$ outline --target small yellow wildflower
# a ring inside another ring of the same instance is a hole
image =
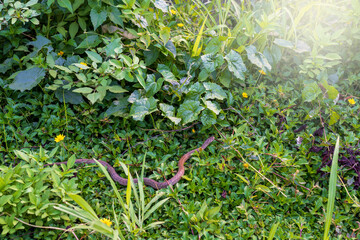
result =
[[[267,75],[266,74],[263,70],[259,70],[259,73],[263,75]]]
[[[154,12],[154,9],[152,8],[147,9],[151,12]]]
[[[242,95],[244,98],[248,98],[248,94],[244,92],[243,91]]]
[[[112,224],[112,223],[109,219],[103,218],[101,219],[100,220],[100,221],[110,227]]]
[[[64,52],[62,51],[61,51],[56,55],[61,56],[63,56]]]
[[[79,63],[84,66],[87,66],[87,64],[83,62]],[[82,69],[84,68],[79,68]]]
[[[57,136],[56,137],[54,140],[55,142],[59,142],[63,140],[64,140],[65,136],[61,134]]]
[[[185,25],[181,23],[178,23],[177,26],[179,27],[183,27]]]
[[[176,13],[176,11],[172,9],[171,8],[170,12],[175,15]]]
[[[355,103],[355,101],[352,97],[351,99],[348,99],[348,102],[352,105],[356,104]]]
[[[248,169],[249,168],[249,164],[248,163],[244,163],[243,166],[244,168]]]
[[[192,129],[192,133],[195,133],[196,132],[195,129]]]

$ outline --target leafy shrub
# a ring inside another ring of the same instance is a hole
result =
[[[48,168],[42,169],[42,162],[53,156],[56,152],[54,151],[48,155],[43,148],[39,153],[35,153],[23,151],[16,151],[16,154],[25,162],[18,163],[15,167],[0,165],[0,210],[2,213],[0,216],[0,222],[2,229],[1,236],[14,236],[19,235],[18,230],[29,230],[28,226],[18,221],[18,219],[30,224],[40,226],[67,225],[71,219],[65,214],[58,210],[54,209],[54,204],[63,201],[67,201],[71,199],[65,193],[77,193],[75,179],[70,179],[63,177],[69,175],[69,172],[63,173],[57,170]],[[38,234],[37,237],[44,236],[55,236],[57,233],[53,231],[47,231]]]

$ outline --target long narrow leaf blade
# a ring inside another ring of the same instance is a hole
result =
[[[333,212],[335,200],[336,191],[337,171],[338,165],[339,145],[339,138],[338,136],[334,152],[332,164],[331,169],[329,185],[328,200],[326,213],[325,226],[324,236],[323,238],[324,240],[328,240],[329,238],[329,234],[330,228]]]

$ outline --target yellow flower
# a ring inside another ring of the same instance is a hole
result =
[[[192,133],[195,133],[196,132],[195,129],[192,129]]]
[[[110,227],[112,224],[112,223],[109,219],[103,218],[101,219],[100,220],[100,221]]]
[[[267,75],[266,74],[263,70],[259,70],[259,73],[263,75]]]
[[[249,165],[248,163],[243,163],[243,167],[247,169],[248,169]]]
[[[56,55],[61,56],[63,56],[64,52],[62,51],[61,51]]]
[[[56,136],[55,140],[54,138],[55,142],[59,142],[63,140],[64,140],[65,136],[61,134],[57,136]]]
[[[173,14],[176,14],[176,11],[172,9],[169,11]]]
[[[87,64],[83,62],[79,63],[84,66],[87,66]],[[84,68],[79,68],[82,69]]]
[[[355,101],[352,97],[351,99],[348,99],[348,102],[352,105],[356,104],[355,103]]]
[[[179,27],[183,27],[185,25],[181,23],[178,23],[177,26]]]
[[[152,8],[147,9],[151,12],[154,12],[154,9]]]
[[[248,94],[244,92],[243,91],[242,95],[244,98],[248,98]]]

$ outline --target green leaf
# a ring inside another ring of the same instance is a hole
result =
[[[80,88],[72,90],[73,92],[77,93],[88,94],[93,92],[93,89],[88,87],[82,87],[84,88]]]
[[[121,93],[128,92],[128,90],[124,89],[120,86],[109,86],[108,89],[110,92],[117,93]]]
[[[68,196],[74,200],[78,205],[92,216],[93,220],[97,220],[98,219],[97,215],[93,209],[91,207],[81,196],[74,194],[68,194]]]
[[[88,36],[81,42],[77,48],[93,48],[95,47],[102,42],[98,35],[90,35]]]
[[[201,117],[200,119],[203,125],[206,126],[210,126],[216,124],[217,117],[215,113],[212,111],[208,109],[206,109],[201,113]]]
[[[203,46],[199,47],[205,25],[207,19],[207,15],[203,22],[202,26],[195,41],[192,51],[192,55],[190,56],[194,57],[199,56],[201,52],[202,47]]]
[[[340,119],[340,115],[334,111],[330,110],[331,111],[330,116],[329,126],[333,125],[334,124]]]
[[[163,113],[163,115],[169,118],[172,122],[176,124],[176,125],[180,123],[181,119],[182,118],[179,118],[175,117],[175,108],[173,106],[166,104],[160,103],[159,105],[160,109]]]
[[[69,32],[71,39],[75,38],[75,37],[77,33],[79,28],[79,24],[76,22],[74,22],[70,24],[69,28]]]
[[[182,119],[182,124],[184,125],[187,123],[192,122],[198,119],[198,114],[199,116],[200,112],[205,108],[201,106],[199,101],[189,100],[188,100],[183,103],[180,106],[178,110],[177,117]]]
[[[86,53],[91,60],[96,63],[102,63],[102,57],[97,53],[93,51],[86,51]]]
[[[337,139],[334,152],[331,169],[330,176],[328,194],[328,201],[326,209],[325,226],[324,235],[323,240],[328,240],[329,238],[330,225],[331,225],[333,213],[335,202],[336,191],[337,173],[338,164],[339,150],[339,137],[338,135]]]
[[[94,31],[95,30],[103,23],[104,23],[107,17],[107,12],[103,10],[99,11],[95,9],[92,9],[90,13],[90,15],[91,21],[94,27]]]
[[[221,209],[221,206],[222,205],[218,206],[206,211],[205,213],[205,217],[208,219],[212,219],[219,213]]]
[[[274,41],[275,44],[281,47],[289,48],[293,48],[294,46],[295,45],[291,42],[287,40],[283,39],[276,38]]]
[[[131,177],[129,167],[128,169],[128,179],[127,183],[126,198],[126,203],[128,207],[130,206],[131,190]]]
[[[110,40],[112,41],[108,44],[106,46],[104,50],[105,50],[106,56],[114,57],[118,54],[122,52],[121,38],[117,38],[112,40]]]
[[[272,240],[274,237],[277,229],[280,223],[279,222],[274,224],[273,224],[270,231],[269,235],[268,240]]]
[[[144,50],[143,55],[144,53],[145,60],[145,64],[148,66],[152,64],[156,61],[158,57],[160,52],[158,48],[157,48],[152,45],[151,45],[148,50]]]
[[[105,114],[108,116],[114,115],[112,116],[127,117],[128,115],[128,108],[129,102],[128,104],[127,98],[121,98],[118,100],[113,102],[110,107],[106,110]]]
[[[225,91],[219,85],[215,83],[206,82],[202,84],[204,85],[204,86],[207,91],[205,97],[206,101],[208,99],[217,99],[222,100],[226,98],[227,96]]]
[[[217,103],[216,102],[214,103],[210,101],[205,101],[205,103],[206,107],[217,115],[220,113],[221,109]]]
[[[305,85],[304,89],[302,91],[302,97],[305,102],[311,102],[317,98],[317,96],[321,94],[322,92],[318,85],[315,82],[310,84]]]
[[[100,94],[97,92],[89,94],[85,97],[87,97],[91,103],[92,104],[93,104],[100,98]]]
[[[75,163],[76,158],[74,153],[68,160],[67,163],[67,168],[69,169],[73,167]]]
[[[72,14],[73,12],[72,6],[70,0],[57,0],[58,4],[62,7],[67,8]]]
[[[151,98],[142,98],[134,102],[132,106],[130,111],[130,115],[135,119],[133,120],[142,121],[143,121],[145,116],[157,110],[156,104],[157,100],[153,97],[149,97]]]
[[[170,28],[168,27],[162,27],[160,30],[160,36],[163,42],[163,44],[165,44],[169,41],[170,35]]]
[[[172,41],[170,40],[166,43],[165,47],[172,55],[174,59],[175,59],[177,52],[176,53],[176,48]]]
[[[323,86],[326,90],[326,92],[328,96],[328,98],[333,100],[337,99],[337,98],[339,94],[338,90],[333,86],[329,85],[326,80],[324,80],[321,82]]]
[[[9,200],[10,202],[10,199],[14,196],[10,195],[4,195],[0,197],[0,207],[4,206]]]
[[[246,67],[239,53],[238,53],[233,50],[231,50],[230,53],[225,56],[225,60],[226,59],[228,63],[228,67],[229,71],[233,73],[235,77],[239,79],[244,80],[245,78],[244,72],[247,71]]]
[[[122,20],[121,15],[121,13],[119,9],[115,7],[110,7],[108,12],[108,16],[111,22],[113,22],[115,24],[122,26],[124,28],[123,18]]]
[[[212,39],[207,45],[204,51],[205,54],[214,54],[218,53],[221,49],[221,40],[220,42],[219,37],[216,37]]]
[[[174,75],[166,65],[162,64],[158,64],[157,71],[159,71],[162,76],[163,76],[164,80],[172,84],[177,83],[178,83],[176,77]]]
[[[251,45],[245,48],[248,55],[247,56],[251,63],[255,64],[257,66],[263,70],[267,72],[267,71],[271,71],[271,66],[264,55],[256,50],[256,47],[252,45]]]
[[[22,71],[19,72],[14,79],[14,80],[9,86],[10,89],[15,90],[19,90],[22,92],[26,90],[30,90],[39,84],[42,79],[44,78],[45,74],[45,70],[41,68],[36,67]]]
[[[63,102],[64,98],[66,103],[76,104],[80,104],[84,101],[80,93],[75,93],[71,91],[73,90],[67,90],[59,88],[55,91],[55,96],[58,98],[60,102]]]

